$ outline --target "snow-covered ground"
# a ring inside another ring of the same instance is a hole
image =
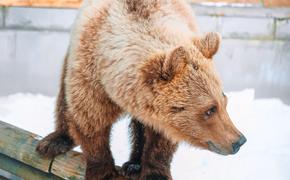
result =
[[[244,90],[246,91],[228,93],[229,99],[228,110],[235,124],[245,135],[249,141],[241,148],[239,153],[233,156],[222,156],[203,150],[199,150],[184,144],[181,145],[174,157],[172,168],[173,178],[176,180],[259,180],[290,180],[290,106],[283,104],[280,100],[274,99],[266,99],[254,100],[254,90]],[[4,97],[0,97],[0,120],[7,122],[19,127],[43,136],[53,131],[54,123],[53,112],[54,110],[55,98],[32,94],[22,94],[20,93]],[[116,164],[120,165],[127,160],[129,154],[128,127],[129,118],[125,117],[114,126],[111,146],[115,158]]]

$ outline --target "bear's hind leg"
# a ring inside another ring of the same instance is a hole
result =
[[[75,145],[75,144],[72,138],[69,134],[68,125],[69,118],[68,114],[64,100],[63,101],[62,99],[60,103],[60,99],[65,97],[60,94],[58,98],[57,109],[57,113],[56,130],[41,140],[38,144],[36,150],[40,155],[44,157],[53,158],[58,155],[66,152],[72,149]]]
[[[75,145],[73,141],[68,132],[68,122],[70,118],[69,118],[65,93],[65,85],[64,78],[65,80],[67,61],[67,57],[66,57],[64,62],[62,75],[61,80],[61,84],[60,89],[57,100],[56,113],[56,129],[55,131],[44,138],[38,143],[36,150],[39,154],[45,157],[52,158],[60,154],[62,154],[68,151],[74,147]]]

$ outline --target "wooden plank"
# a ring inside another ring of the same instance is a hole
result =
[[[14,126],[8,124],[4,122],[0,121],[0,153],[19,161],[38,169],[48,173],[51,162],[51,160],[41,158],[35,150],[38,140],[40,137],[34,134],[18,128]]]
[[[0,179],[3,180],[1,179],[6,180],[6,179],[11,180],[22,180],[20,177],[14,174],[12,174],[12,173],[5,170],[4,169],[6,168],[2,168],[2,164],[4,163],[1,164],[1,161],[4,161],[2,162],[6,161],[4,158],[3,160],[0,153]],[[5,156],[8,158],[10,157]]]
[[[290,0],[264,0],[263,3],[264,1],[264,6],[267,7],[290,7]]]
[[[79,7],[82,0],[0,0],[0,6],[20,6],[37,7],[58,7],[73,8],[77,8]]]
[[[16,172],[21,175],[27,177],[26,179],[42,179],[40,178],[32,178],[34,177],[31,173],[40,171],[45,173],[46,171],[46,175],[54,177],[72,180],[83,180],[85,172],[85,162],[80,152],[70,151],[62,155],[58,156],[53,160],[45,159],[39,156],[35,149],[38,142],[41,137],[34,134],[11,125],[4,122],[0,121],[0,168],[5,167],[2,169],[14,172]],[[30,172],[26,167],[26,171],[21,171],[21,168],[14,167],[13,163],[18,161],[22,163],[18,166],[22,167],[21,164],[25,164],[32,168]],[[125,180],[125,178],[120,176],[115,179],[118,180]],[[8,166],[6,165],[11,162],[9,160],[16,161]],[[5,157],[10,157],[7,159],[5,161]],[[1,160],[1,158],[4,157],[4,160]],[[120,169],[120,166],[115,168]],[[25,173],[29,175],[26,176]]]
[[[2,154],[0,154],[0,169],[4,170],[7,172],[12,173],[8,176],[4,176],[5,178],[15,180],[59,180],[63,180],[63,179],[54,175],[50,173],[46,173],[37,169],[34,168],[21,162],[11,158]],[[0,180],[2,175],[0,170]]]
[[[207,3],[211,2],[216,3],[222,3],[237,4],[261,4],[261,0],[189,0],[190,2],[195,3]]]
[[[74,180],[82,180],[84,179],[85,171],[85,162],[83,158],[81,153],[70,151],[63,155],[57,156],[54,160],[51,168],[51,172],[56,175],[65,179]]]
[[[76,151],[71,151],[67,153],[59,156],[54,159],[51,169],[51,172],[56,175],[65,179],[72,180],[84,180],[85,170],[86,164],[85,166],[85,161],[81,153],[75,152]],[[121,176],[119,176],[114,180],[129,180]],[[119,172],[121,169],[121,167],[117,166],[116,165],[116,168]]]

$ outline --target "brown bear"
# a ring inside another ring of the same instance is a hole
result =
[[[109,146],[110,131],[113,123],[124,113],[128,113],[134,117],[131,124],[133,145],[130,161],[123,165],[122,174],[132,179],[172,179],[170,172],[170,162],[179,142],[184,141],[196,147],[210,150],[223,155],[236,153],[246,140],[244,136],[236,129],[226,111],[227,99],[222,90],[222,86],[214,68],[212,58],[218,50],[220,42],[220,36],[216,33],[208,33],[203,36],[199,35],[194,17],[188,5],[181,0],[85,0],[81,8],[73,29],[69,50],[64,63],[60,90],[57,103],[56,118],[56,130],[38,143],[37,151],[43,156],[52,157],[69,150],[76,145],[80,145],[87,163],[86,174],[86,180],[117,179],[118,175]]]

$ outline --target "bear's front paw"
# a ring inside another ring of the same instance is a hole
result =
[[[112,161],[102,161],[104,162],[98,161],[93,161],[87,160],[86,174],[85,179],[88,180],[116,180],[119,175],[118,174],[117,170],[115,169],[114,162]]]
[[[56,132],[54,132],[52,133],[40,141],[37,146],[36,151],[42,156],[50,158],[54,158],[56,156],[60,154],[62,154],[68,151],[74,147],[74,143],[72,139],[67,135]]]
[[[149,163],[143,163],[142,165],[142,169],[140,173],[140,178],[137,180],[172,180],[172,177],[170,172],[170,168],[169,166],[165,166],[157,163],[153,163],[147,164]]]
[[[134,175],[140,173],[141,169],[141,164],[137,162],[133,161],[129,161],[125,163],[122,166],[121,170],[121,174],[124,176],[129,176]]]

